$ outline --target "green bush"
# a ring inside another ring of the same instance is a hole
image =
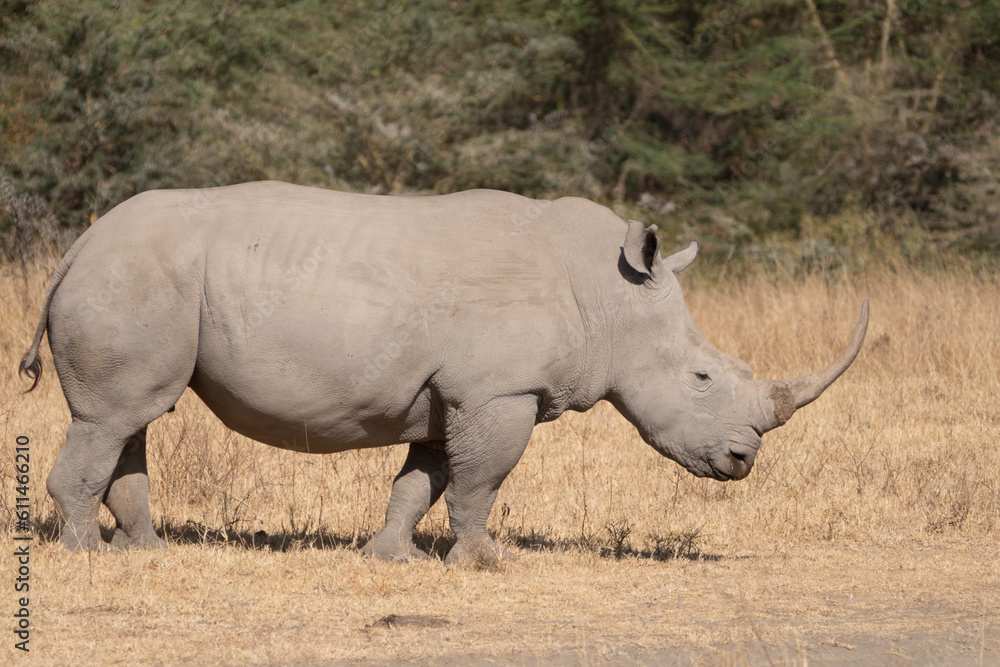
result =
[[[485,0],[342,2],[157,3],[48,0],[0,3],[0,163],[12,196],[45,208],[62,229],[76,230],[138,191],[162,187],[196,187],[268,178],[367,192],[440,192],[488,186],[541,197],[583,195],[644,216],[672,234],[699,235],[714,252],[766,252],[778,242],[805,240],[808,247],[895,243],[918,253],[945,247],[989,251],[1000,247],[998,100],[1000,96],[1000,1],[865,0],[858,3],[753,0],[663,3],[651,0]],[[15,216],[6,209],[0,213],[0,237],[13,244]],[[866,219],[862,232],[842,234],[844,219]]]

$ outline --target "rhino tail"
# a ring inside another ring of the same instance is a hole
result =
[[[31,382],[31,386],[26,389],[24,393],[28,393],[35,389],[40,380],[44,366],[37,352],[48,324],[48,312],[54,293],[76,258],[86,244],[88,235],[86,231],[70,248],[59,263],[52,276],[31,346],[22,359],[18,367],[19,376],[27,377]]]

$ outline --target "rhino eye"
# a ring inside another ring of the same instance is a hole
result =
[[[700,381],[706,381],[710,380],[710,375],[709,377],[708,373],[702,372],[695,372],[694,374],[696,378]]]

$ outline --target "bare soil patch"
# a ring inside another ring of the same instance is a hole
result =
[[[375,562],[345,548],[300,548],[284,552],[225,546],[176,545],[164,553],[143,552],[95,557],[67,553],[51,543],[36,545],[33,660],[46,664],[134,663],[305,664],[433,662],[445,664],[589,664],[593,663],[698,664],[997,664],[1000,660],[1000,570],[996,543],[984,540],[938,539],[916,544],[782,543],[713,559],[606,558],[585,551],[520,551],[517,559],[498,572],[445,567],[440,563],[398,564]],[[12,571],[12,557],[3,555],[0,572]]]

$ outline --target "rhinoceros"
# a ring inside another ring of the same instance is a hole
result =
[[[540,202],[505,192],[478,190],[438,196],[399,197],[350,194],[270,181],[209,189],[149,191],[119,205],[81,234],[54,271],[32,344],[18,368],[36,386],[43,371],[37,353],[45,329],[72,421],[46,485],[64,520],[60,542],[71,549],[165,546],[149,518],[146,426],[172,408],[189,386],[228,428],[268,445],[320,454],[409,442],[408,457],[393,483],[384,525],[365,546],[377,558],[427,558],[412,541],[415,525],[443,493],[456,542],[445,560],[453,562],[477,550],[499,551],[486,527],[499,487],[521,457],[535,425],[607,400],[633,424],[647,443],[697,476],[733,481],[749,475],[764,433],[785,423],[797,409],[813,401],[849,367],[861,348],[869,320],[867,300],[846,351],[830,366],[800,378],[776,381],[755,380],[747,363],[715,350],[691,319],[675,275],[695,260],[698,244],[662,258],[656,227],[622,219],[609,209],[579,197]],[[100,539],[96,510],[101,501],[112,511],[117,527],[110,545]]]

